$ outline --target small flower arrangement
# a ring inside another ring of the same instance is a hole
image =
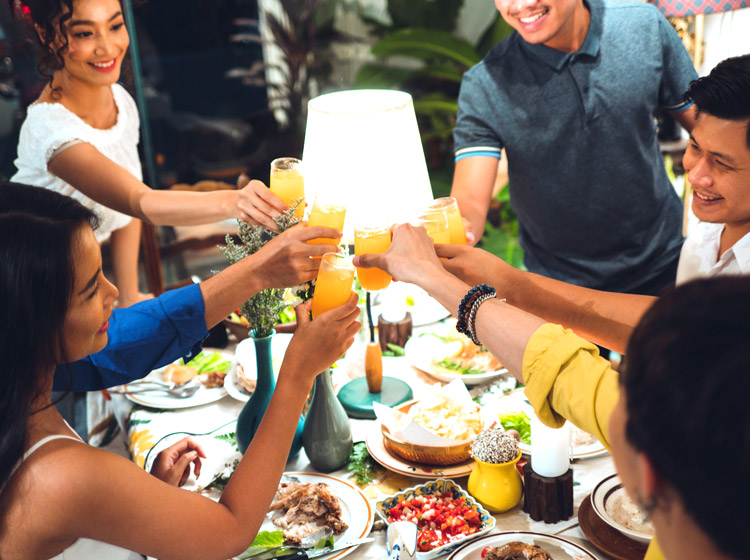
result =
[[[281,233],[300,222],[294,213],[299,201],[292,204],[290,208],[273,219],[280,231],[276,232],[259,225],[251,225],[238,219],[240,244],[236,243],[228,234],[225,239],[226,245],[217,247],[232,265],[259,250],[266,244]],[[260,292],[251,298],[240,307],[241,313],[248,321],[254,337],[259,338],[270,336],[273,332],[274,325],[279,322],[279,314],[290,304],[285,299],[285,289],[278,289],[268,288]],[[297,294],[303,301],[312,297],[313,283],[310,282],[298,288]]]

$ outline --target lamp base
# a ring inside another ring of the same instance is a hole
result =
[[[380,393],[370,393],[365,376],[349,382],[340,389],[337,396],[349,416],[354,418],[375,419],[376,415],[373,410],[373,403],[377,402],[385,406],[393,406],[407,401],[413,398],[412,388],[405,382],[396,378],[384,376],[382,380],[382,389]]]

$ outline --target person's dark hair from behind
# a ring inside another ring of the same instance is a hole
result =
[[[747,145],[750,149],[750,54],[729,58],[718,64],[709,74],[692,82],[684,95],[685,101],[693,101],[699,114],[704,112],[717,118],[736,121],[747,121],[747,134],[746,139]]]
[[[16,463],[21,459],[25,445],[26,424],[34,398],[45,389],[40,385],[58,361],[65,361],[62,345],[62,328],[73,290],[76,233],[83,227],[96,227],[97,221],[94,214],[75,200],[46,189],[7,182],[0,182],[0,318],[0,355],[4,359],[0,377],[0,486],[4,485]]]
[[[627,411],[626,437],[635,448],[650,458],[657,472],[679,493],[688,513],[721,550],[738,558],[747,558],[746,534],[750,521],[747,499],[750,494],[750,308],[750,278],[737,276],[700,280],[683,285],[660,298],[644,316],[629,341],[626,366],[620,381],[626,393]]]

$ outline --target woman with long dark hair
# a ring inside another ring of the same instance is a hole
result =
[[[239,553],[251,543],[266,514],[284,467],[300,413],[316,374],[338,359],[350,345],[359,326],[355,295],[344,305],[309,322],[309,304],[298,307],[297,328],[280,371],[276,390],[258,431],[218,503],[162,482],[124,458],[82,443],[49,401],[55,368],[97,352],[107,344],[109,320],[118,290],[102,275],[100,248],[94,235],[95,216],[74,199],[40,188],[7,183],[0,185],[0,354],[5,362],[0,379],[0,557],[6,560],[51,559],[132,559],[147,555],[165,559],[225,559]]]
[[[122,64],[128,52],[129,38],[119,0],[9,0],[12,10],[17,8],[36,46],[39,71],[49,80],[38,100],[30,106],[20,134],[14,181],[45,187],[75,198],[98,214],[101,223],[97,235],[99,241],[111,240],[115,281],[121,293],[118,305],[124,307],[145,298],[138,291],[137,264],[141,222],[130,217],[162,225],[191,225],[215,222],[237,217],[275,229],[273,218],[286,206],[259,181],[251,181],[244,189],[200,193],[153,190],[143,183],[138,151],[139,117],[134,100],[118,82]]]

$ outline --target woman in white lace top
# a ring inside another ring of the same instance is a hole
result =
[[[138,292],[137,262],[141,222],[131,217],[162,225],[190,225],[214,222],[237,217],[274,228],[273,218],[286,206],[259,181],[252,181],[243,189],[201,193],[153,190],[143,183],[137,148],[139,133],[139,117],[133,98],[117,83],[130,41],[119,0],[21,0],[26,20],[34,25],[30,35],[37,41],[39,70],[51,79],[38,100],[30,106],[20,134],[14,181],[45,187],[75,198],[101,216],[102,226],[97,239],[111,241],[115,281],[120,289],[119,305],[126,306],[146,297]]]

